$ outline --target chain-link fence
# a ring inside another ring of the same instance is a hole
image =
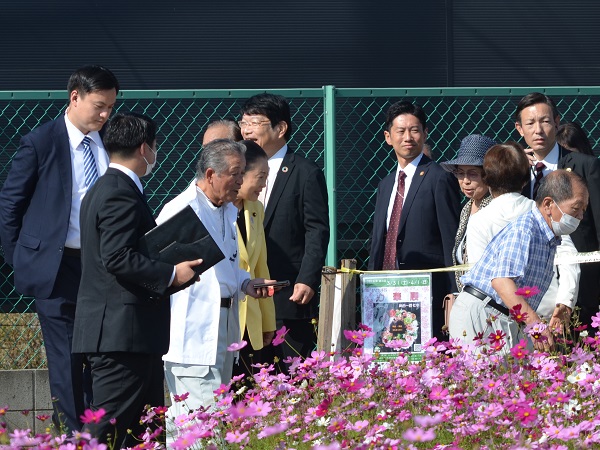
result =
[[[327,264],[337,266],[340,259],[357,258],[359,268],[365,268],[368,257],[368,245],[377,183],[394,168],[395,158],[382,137],[385,112],[390,103],[402,99],[419,102],[428,115],[429,141],[435,160],[447,160],[454,156],[462,137],[473,133],[486,134],[499,142],[520,139],[514,128],[513,114],[518,100],[529,91],[544,91],[556,99],[563,121],[578,121],[589,134],[594,146],[600,138],[600,109],[596,106],[600,97],[600,88],[531,88],[361,89],[337,89],[330,86],[321,89],[287,90],[271,90],[287,97],[291,105],[295,130],[290,142],[291,147],[324,168],[329,187],[332,235]],[[145,181],[151,207],[157,214],[164,203],[182,191],[193,176],[195,163],[206,124],[216,118],[239,118],[239,109],[246,98],[263,91],[249,90],[217,91],[125,91],[120,94],[116,110],[141,112],[153,117],[159,124],[160,165]],[[40,332],[33,311],[33,299],[18,295],[13,286],[11,268],[0,259],[0,368],[37,368],[44,365],[44,357]],[[0,92],[0,185],[4,182],[21,136],[37,126],[64,113],[67,95],[64,91],[45,92]]]

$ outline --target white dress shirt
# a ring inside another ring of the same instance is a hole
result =
[[[386,223],[387,227],[385,228],[389,228],[389,223],[393,208],[398,187],[398,175],[401,170],[405,173],[405,188],[404,192],[403,205],[409,191],[412,180],[417,169],[418,164],[422,158],[423,154],[421,153],[403,169],[400,168],[400,165],[398,163],[394,184],[390,198],[387,213]]]
[[[72,124],[65,113],[64,117],[69,141],[71,158],[72,178],[71,206],[69,224],[65,245],[67,247],[76,249],[80,249],[80,212],[81,202],[87,190],[85,183],[83,146],[82,142],[85,136],[79,129]],[[105,173],[109,163],[109,159],[98,132],[94,131],[88,134],[91,141],[90,147],[95,160],[99,177]]]
[[[287,152],[288,148],[286,143],[282,148],[275,153],[272,157],[268,159],[269,171],[266,187],[262,190],[260,196],[259,194],[259,199],[263,204],[266,209],[272,190],[274,184],[278,173],[281,167],[283,159]]]

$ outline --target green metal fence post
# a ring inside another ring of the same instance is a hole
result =
[[[330,232],[330,237],[328,250],[326,258],[326,264],[334,267],[338,267],[337,254],[337,223],[336,219],[337,215],[336,210],[336,141],[335,86],[324,86],[324,132],[325,136],[324,157],[324,161],[325,175],[327,183],[329,210]]]

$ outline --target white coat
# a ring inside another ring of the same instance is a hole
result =
[[[244,280],[249,279],[249,273],[239,268],[239,260],[236,225],[238,209],[231,203],[224,205],[225,236],[223,238],[221,226],[211,213],[215,208],[202,193],[198,194],[194,180],[187,189],[164,206],[156,221],[158,225],[187,206],[191,206],[225,255],[225,259],[201,274],[201,281],[171,296],[171,313],[170,344],[168,353],[163,356],[163,360],[181,364],[206,365],[214,365],[217,359],[217,349],[221,298],[234,294],[234,300],[229,318],[235,318],[234,323],[229,323],[228,336],[233,337],[228,340],[228,345],[234,342],[239,333],[238,301],[245,297],[240,290]]]

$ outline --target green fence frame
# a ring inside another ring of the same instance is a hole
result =
[[[150,193],[149,202],[155,213],[167,201],[182,190],[193,176],[193,166],[199,150],[203,131],[209,120],[226,117],[237,118],[240,107],[246,98],[261,92],[277,93],[287,97],[291,105],[295,130],[290,141],[291,147],[315,162],[324,170],[328,186],[331,232],[326,264],[336,267],[341,259],[357,258],[359,268],[365,268],[368,257],[368,243],[377,182],[394,169],[395,159],[384,141],[382,131],[386,110],[390,103],[403,99],[420,103],[428,115],[429,141],[437,161],[450,159],[455,155],[462,137],[474,133],[485,134],[500,142],[520,139],[514,128],[513,114],[520,97],[534,91],[546,93],[556,99],[563,121],[578,121],[587,132],[594,147],[600,140],[600,87],[438,88],[338,89],[333,86],[309,89],[225,90],[132,90],[119,92],[116,111],[131,110],[147,114],[156,119],[160,126],[159,141],[161,152],[160,166],[145,182]],[[0,258],[0,368],[36,368],[44,365],[44,357],[39,328],[31,308],[33,300],[20,295],[13,289],[11,269]],[[4,181],[12,158],[18,147],[20,137],[42,123],[55,118],[65,111],[67,91],[0,91],[0,185]]]

